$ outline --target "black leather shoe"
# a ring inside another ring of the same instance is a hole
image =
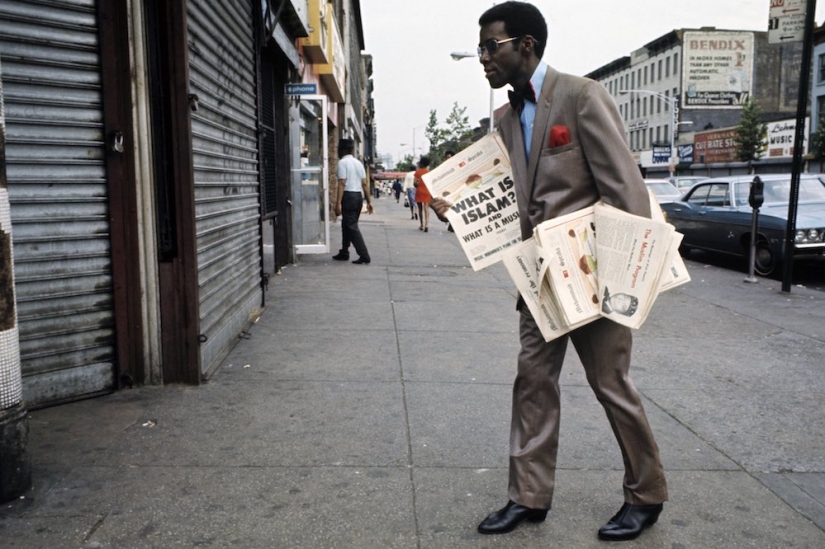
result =
[[[516,528],[521,522],[526,521],[534,523],[543,522],[547,515],[548,509],[531,509],[520,505],[512,501],[508,501],[508,504],[503,508],[488,515],[478,526],[478,532],[485,534],[502,534],[510,532]]]
[[[334,256],[332,256],[332,259],[340,261],[344,261],[349,260],[349,254],[344,252],[340,252]]]
[[[651,526],[656,523],[663,508],[663,504],[647,505],[632,505],[628,503],[624,503],[618,513],[605,525],[599,529],[598,535],[601,540],[613,541],[630,540],[638,537],[646,526]]]
[[[370,259],[368,258],[358,257],[360,258],[351,262],[354,264],[368,264],[370,263]]]

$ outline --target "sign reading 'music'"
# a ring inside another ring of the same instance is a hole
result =
[[[741,108],[751,95],[752,91],[754,56],[754,35],[750,32],[728,31],[686,31],[683,35],[683,93],[681,101],[682,108],[688,109]]]
[[[795,135],[796,119],[787,119],[767,124],[766,146],[766,152],[765,156],[769,158],[793,157]],[[804,136],[809,135],[809,119],[806,118]],[[803,140],[803,156],[807,151],[807,145],[806,140]]]

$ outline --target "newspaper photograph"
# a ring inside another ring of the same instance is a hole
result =
[[[446,161],[422,177],[434,199],[433,206],[442,200],[449,206],[446,215],[473,269],[477,271],[501,260],[504,251],[522,240],[515,192],[508,155],[499,134],[489,134]]]

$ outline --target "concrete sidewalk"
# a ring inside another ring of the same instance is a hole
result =
[[[369,266],[331,261],[340,239],[340,225],[333,226],[334,245],[329,255],[304,257],[270,282],[265,313],[206,385],[198,387],[147,387],[31,413],[30,447],[36,488],[0,511],[0,539],[4,548],[156,548],[184,547],[307,548],[606,547],[595,532],[621,506],[622,459],[602,410],[591,393],[574,352],[570,352],[563,373],[563,409],[556,497],[546,523],[525,525],[505,536],[483,537],[474,530],[484,515],[506,503],[510,394],[518,345],[514,288],[501,265],[475,274],[468,266],[454,236],[434,219],[424,234],[401,203],[381,197],[374,216],[363,216],[361,225],[373,260]],[[825,385],[825,294],[798,287],[783,295],[777,281],[744,284],[744,274],[689,261],[693,283],[661,296],[648,322],[635,336],[633,371],[661,450],[672,495],[658,524],[622,548],[825,547],[825,419],[821,410]]]

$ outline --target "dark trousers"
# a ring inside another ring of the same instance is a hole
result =
[[[351,243],[361,259],[369,259],[370,257],[362,235],[358,226],[358,223],[363,205],[363,198],[360,192],[344,192],[342,199],[342,242],[341,251],[348,254]]]

